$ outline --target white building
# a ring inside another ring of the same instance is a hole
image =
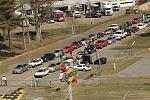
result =
[[[65,0],[63,1],[59,1],[54,3],[54,6],[64,6],[65,4],[65,6],[69,5],[73,6],[71,5],[84,4],[85,4],[89,2],[94,3],[99,3],[97,2],[103,3],[107,3],[108,5],[108,3],[113,5],[118,4],[116,5],[120,5],[120,7],[125,7],[134,6],[135,5],[135,1],[138,1],[136,0]]]

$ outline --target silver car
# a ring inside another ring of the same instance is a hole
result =
[[[20,64],[16,66],[12,72],[14,74],[20,74],[28,70],[29,70],[30,66],[29,64]]]
[[[115,36],[111,35],[112,36],[109,36],[107,40],[108,42],[108,44],[112,44],[116,42],[117,40]]]

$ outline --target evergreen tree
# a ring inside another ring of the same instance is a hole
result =
[[[14,15],[14,13],[17,8],[16,1],[14,0],[0,0],[0,29],[2,30],[7,30],[9,38],[9,46],[12,52],[11,41],[11,34],[10,33],[13,28],[15,28],[15,23],[14,19],[18,18]],[[2,31],[4,32],[6,31]]]

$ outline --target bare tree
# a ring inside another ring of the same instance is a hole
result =
[[[40,46],[44,45],[43,44],[43,42],[42,33],[41,26],[45,19],[48,13],[53,7],[54,6],[52,6],[54,2],[59,1],[61,0],[24,0],[24,2],[25,2],[30,5],[30,6],[33,11],[35,20],[35,24],[36,36],[36,40],[39,40],[40,42]]]

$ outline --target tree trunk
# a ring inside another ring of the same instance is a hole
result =
[[[11,53],[13,51],[12,46],[12,41],[10,31],[10,29],[8,29],[9,42],[9,46]]]
[[[27,47],[26,49],[26,39],[24,30],[24,26],[23,24],[22,30],[23,36],[23,41],[24,49],[26,52]]]

